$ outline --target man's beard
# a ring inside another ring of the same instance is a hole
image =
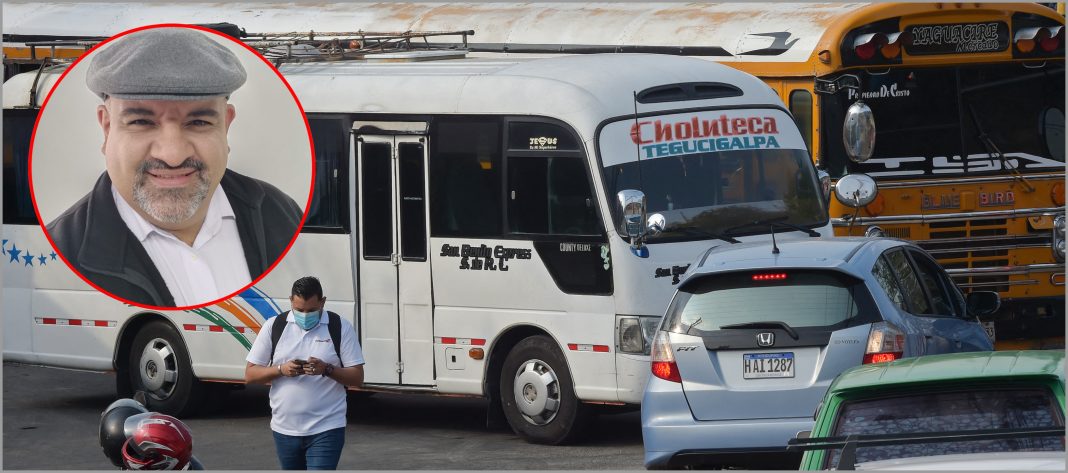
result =
[[[191,218],[197,211],[210,191],[210,185],[204,174],[205,167],[203,162],[188,158],[178,166],[172,167],[157,159],[149,159],[142,163],[138,170],[133,189],[134,202],[147,214],[155,220],[168,224],[176,224]],[[148,172],[156,169],[182,169],[195,170],[193,183],[191,187],[181,188],[157,188],[148,182]]]

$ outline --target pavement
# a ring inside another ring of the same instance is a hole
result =
[[[508,429],[486,429],[485,399],[380,393],[370,397],[350,395],[345,445],[339,469],[509,470],[518,469],[551,470],[557,469],[642,470],[642,447],[639,412],[598,416],[585,441],[575,446],[548,446],[528,444]],[[3,469],[60,469],[115,470],[98,446],[99,415],[115,398],[114,375],[34,366],[4,362],[3,371]],[[278,470],[269,424],[268,387],[251,386],[211,400],[210,412],[183,420],[194,434],[194,454],[210,469]]]

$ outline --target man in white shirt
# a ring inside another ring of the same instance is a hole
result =
[[[325,299],[320,282],[315,277],[305,277],[294,282],[290,297],[292,310],[276,316],[275,321],[264,325],[259,332],[247,357],[245,380],[248,384],[270,384],[271,426],[277,453],[282,469],[336,469],[344,443],[346,420],[346,386],[359,387],[363,384],[363,358],[357,336],[351,323],[331,312],[324,312]],[[337,323],[332,331],[330,325]]]
[[[273,186],[227,169],[229,149],[227,135],[237,111],[227,98],[247,80],[245,71],[235,54],[196,29],[172,26],[147,29],[120,37],[88,59],[87,86],[104,100],[96,112],[104,135],[105,170],[90,193],[48,225],[47,230],[60,255],[88,282],[98,289],[131,304],[154,307],[183,307],[202,306],[236,293],[268,270],[286,249],[299,228],[302,212],[292,199]]]

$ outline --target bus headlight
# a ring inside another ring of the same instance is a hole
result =
[[[1054,257],[1059,261],[1063,262],[1065,259],[1065,214],[1055,217],[1052,232],[1052,246]]]
[[[649,354],[653,337],[658,326],[661,318],[660,316],[621,316],[618,318],[617,331],[617,341],[618,352],[622,353],[639,354]]]

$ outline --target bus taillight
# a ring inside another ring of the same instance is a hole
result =
[[[1033,27],[1018,29],[1014,37],[1014,42],[1018,51],[1022,53],[1030,53],[1036,50],[1036,46],[1044,52],[1052,52],[1056,50],[1060,47],[1063,40],[1064,30],[1063,26],[1050,26],[1048,27]]]
[[[887,40],[886,36],[880,33],[871,33],[858,36],[854,42],[854,52],[861,60],[869,60],[874,57],[876,50],[881,48],[887,44]]]
[[[884,59],[894,59],[900,56],[903,42],[908,41],[909,37],[908,33],[898,32],[888,34],[878,33],[868,33],[857,36],[854,42],[854,52],[861,60],[870,60],[874,57],[877,50]]]
[[[910,41],[910,36],[906,31],[887,34],[887,42],[880,50],[884,58],[891,59],[898,57],[901,53],[903,43]]]
[[[1042,50],[1047,52],[1051,52],[1057,49],[1063,39],[1063,28],[1061,25],[1056,27],[1049,27],[1045,28],[1049,33],[1046,38],[1042,39],[1039,44]]]

